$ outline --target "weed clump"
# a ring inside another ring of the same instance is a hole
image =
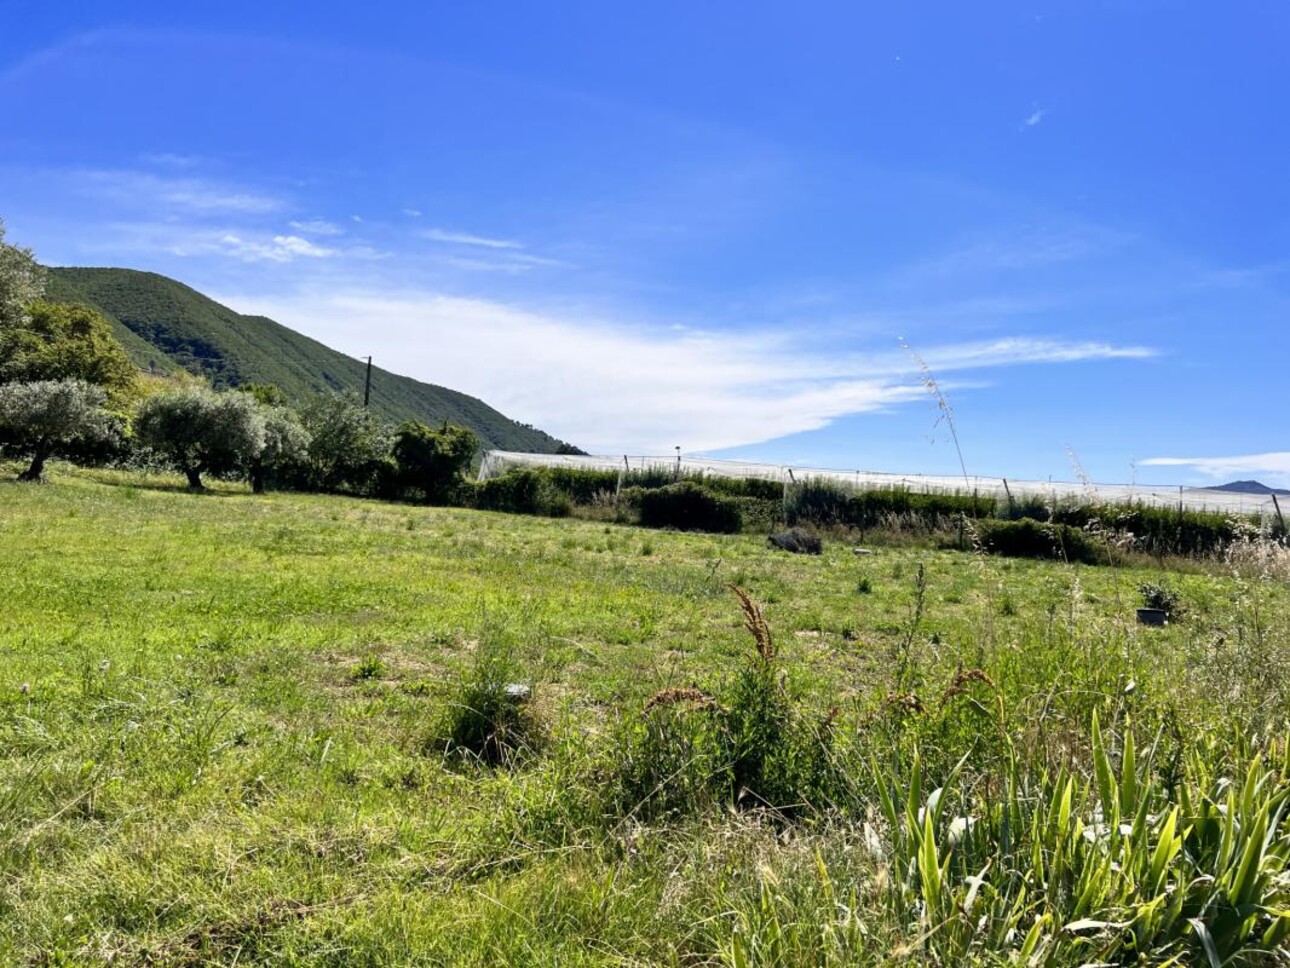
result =
[[[1145,582],[1140,584],[1138,588],[1144,608],[1161,610],[1167,618],[1172,619],[1180,615],[1182,611],[1180,597],[1177,592],[1162,584],[1153,582]]]
[[[477,648],[471,664],[456,683],[443,721],[431,745],[449,755],[454,755],[490,766],[508,765],[521,755],[536,751],[543,741],[543,729],[531,706],[532,686],[521,682],[522,671],[513,647],[495,638],[487,637]]]
[[[373,654],[369,654],[356,663],[351,672],[352,678],[357,681],[371,680],[380,677],[385,670],[385,664],[379,656]]]
[[[774,640],[760,608],[741,588],[729,586],[740,604],[753,646],[730,682],[715,694],[693,687],[663,689],[651,696],[639,716],[623,718],[613,755],[611,789],[617,810],[644,820],[696,812],[722,804],[743,809],[766,809],[783,818],[831,803],[835,778],[832,762],[832,727],[836,709],[816,723],[783,683]]]

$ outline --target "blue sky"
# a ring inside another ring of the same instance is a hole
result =
[[[136,3],[0,4],[0,210],[10,237],[51,264],[128,266],[167,273],[245,312],[259,312],[390,369],[477,394],[503,411],[597,452],[685,452],[902,472],[956,473],[959,463],[904,340],[929,366],[950,398],[970,473],[1071,478],[1072,456],[1094,480],[1203,482],[1243,476],[1290,484],[1285,382],[1290,276],[1290,58],[1290,8],[1274,3],[548,4]]]

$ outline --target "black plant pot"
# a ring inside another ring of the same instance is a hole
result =
[[[1147,608],[1138,608],[1136,613],[1138,621],[1142,624],[1153,626],[1163,626],[1167,624],[1168,613],[1164,609],[1156,608]]]

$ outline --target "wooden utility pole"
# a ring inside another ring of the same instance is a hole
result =
[[[369,405],[370,399],[371,380],[372,372],[372,356],[368,355],[367,359],[364,392],[364,406],[366,409]]]

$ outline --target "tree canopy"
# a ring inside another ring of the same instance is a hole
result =
[[[190,387],[164,392],[150,397],[141,404],[134,425],[138,439],[167,457],[187,478],[191,489],[203,489],[201,475],[208,472],[218,473],[249,468],[252,461],[261,456],[266,444],[265,419],[256,400],[244,393],[216,393],[206,388]]]
[[[265,443],[262,451],[250,461],[250,479],[254,493],[262,493],[269,483],[280,484],[283,479],[301,467],[306,459],[311,438],[295,411],[283,406],[262,406],[261,411],[265,432]]]
[[[390,451],[390,438],[388,430],[378,417],[350,394],[317,396],[301,413],[303,425],[310,435],[308,450],[310,486],[331,490],[346,488],[363,489],[370,485],[382,467],[387,465]]]
[[[440,503],[451,500],[461,481],[463,472],[469,465],[479,445],[479,438],[469,429],[444,423],[440,428],[432,428],[420,422],[406,422],[398,428],[393,447],[393,455],[397,465],[401,486],[420,490],[430,502]]]
[[[0,431],[33,457],[29,468],[18,476],[21,480],[41,482],[46,460],[76,444],[106,442],[117,436],[117,426],[105,408],[106,394],[102,389],[82,381],[66,379],[7,384],[0,386]]]
[[[25,319],[0,326],[0,383],[63,380],[78,380],[102,387],[110,398],[120,401],[135,385],[137,371],[111,330],[110,324],[96,311],[87,307],[37,301],[30,304]]]
[[[5,226],[0,219],[0,328],[25,322],[28,305],[41,297],[45,288],[45,270],[37,264],[31,249],[5,244]]]

